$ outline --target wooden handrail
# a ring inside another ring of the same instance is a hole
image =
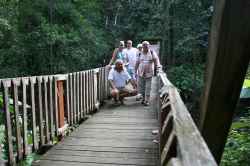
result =
[[[55,136],[59,136],[59,139],[63,137],[68,126],[77,123],[94,110],[98,109],[101,102],[105,100],[109,97],[109,85],[104,80],[108,80],[108,73],[110,69],[104,67],[95,69],[66,74],[28,77],[1,79],[0,81],[3,97],[6,137],[6,146],[8,159],[4,161],[1,156],[3,156],[0,147],[0,165],[14,165],[27,157],[28,154],[40,150],[45,145],[52,142]],[[14,123],[16,139],[16,144],[12,144],[13,130],[11,124],[13,119]],[[9,98],[10,94],[12,96],[14,103],[13,102],[14,113],[11,114]],[[28,132],[32,133],[32,144],[28,144]],[[19,116],[22,115],[22,123],[19,122]],[[20,124],[22,124],[23,131],[20,130]],[[39,135],[36,130],[37,126],[39,129]],[[16,155],[13,148],[13,147],[16,147]],[[22,101],[21,107],[18,101]],[[31,105],[28,109],[26,104]],[[31,115],[27,116],[27,111]],[[10,117],[14,114],[14,119]],[[31,128],[26,127],[31,125]],[[28,97],[30,100],[26,101]],[[23,110],[21,113],[19,109]],[[28,120],[30,124],[28,126]]]
[[[205,166],[203,165],[212,166],[216,166],[217,164],[214,159],[205,142],[196,126],[193,121],[181,98],[178,90],[167,78],[166,74],[162,72],[159,72],[158,77],[158,88],[159,92],[158,97],[158,102],[159,134],[159,165],[174,165],[197,166]]]
[[[7,152],[8,160],[4,161],[0,157],[0,164],[14,165],[25,158],[29,154],[42,148],[42,146],[52,141],[54,136],[59,136],[67,130],[68,125],[72,125],[78,122],[94,110],[99,108],[100,103],[109,97],[109,86],[107,81],[109,68],[98,68],[95,69],[73,73],[57,75],[30,77],[4,79],[0,80],[4,103],[4,111],[7,147]],[[159,92],[158,97],[159,137],[159,165],[173,165],[175,164],[192,166],[195,165],[217,165],[201,135],[200,134],[180,97],[178,89],[168,80],[165,73],[161,71],[158,75],[158,88]],[[14,102],[14,124],[17,140],[14,146],[12,140],[13,135],[11,125],[11,114],[9,99],[10,91]],[[28,131],[32,131],[32,144],[28,144]],[[20,131],[19,117],[22,113],[22,124],[23,130]],[[39,127],[39,138],[36,132],[36,127]],[[28,120],[30,120],[31,128],[28,130]],[[18,100],[22,100],[22,106],[18,105]],[[13,147],[16,147],[16,153],[15,155]],[[30,108],[27,108],[26,103],[30,105]],[[26,116],[28,111],[31,116]],[[0,151],[0,156],[2,156],[2,151]],[[22,112],[18,111],[21,107]],[[27,100],[28,95],[30,100]]]

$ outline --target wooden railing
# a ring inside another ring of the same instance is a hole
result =
[[[24,159],[31,153],[41,149],[45,145],[51,143],[54,137],[59,137],[59,140],[63,138],[68,125],[72,125],[78,122],[86,116],[92,111],[98,109],[100,102],[108,98],[109,94],[109,87],[107,79],[109,69],[105,68],[96,69],[72,73],[68,74],[30,77],[7,79],[0,80],[3,97],[4,113],[6,137],[6,147],[8,160],[4,161],[1,156],[3,156],[1,146],[0,147],[0,165],[14,165]],[[28,133],[31,133],[32,137],[32,144],[28,144]],[[13,100],[13,107],[10,104],[10,96]],[[13,143],[12,137],[16,138],[15,145]],[[11,107],[14,108],[14,113],[11,113]],[[39,127],[39,134],[37,134],[36,128]],[[23,104],[17,104],[20,100]],[[31,107],[27,109],[27,103]]]
[[[54,137],[59,137],[59,140],[63,139],[67,127],[72,125],[80,121],[95,109],[98,109],[100,102],[108,98],[109,94],[109,86],[107,81],[109,69],[105,68],[96,69],[60,75],[55,75],[6,79],[0,80],[3,97],[4,113],[6,136],[7,161],[2,160],[2,150],[0,145],[0,165],[14,165],[27,157],[31,153],[40,150],[43,146],[51,143]],[[178,89],[172,85],[163,72],[160,72],[157,77],[159,94],[158,95],[159,141],[159,165],[185,165],[189,166],[202,165],[217,165],[201,135],[196,127],[181,98]],[[32,143],[28,144],[28,133],[30,133],[32,138]],[[13,98],[13,104],[10,106],[10,98]],[[16,138],[14,145],[12,138]],[[39,128],[39,134],[37,134],[37,128]],[[13,113],[11,110],[12,106],[14,109]],[[27,104],[31,106],[27,109]],[[17,103],[21,100],[22,104]]]
[[[213,166],[217,165],[211,153],[201,135],[193,121],[180,96],[178,89],[172,85],[172,84],[167,78],[166,74],[162,72],[159,72],[157,79],[158,88],[159,92],[158,97],[158,107],[159,129],[159,165],[166,166],[164,165],[170,166],[175,165],[182,166]]]

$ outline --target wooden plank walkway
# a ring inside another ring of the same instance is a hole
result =
[[[147,165],[158,165],[158,145],[153,142],[154,139],[158,139],[156,135],[151,134],[152,130],[158,129],[157,110],[156,77],[154,77],[152,82],[151,106],[145,106],[139,103],[142,101],[136,101],[134,96],[126,99],[126,105],[113,106],[113,101],[111,100],[107,103],[96,113],[84,122],[64,140],[60,142],[42,156],[39,159],[34,165],[39,166],[70,166],[68,165],[80,166],[84,165],[89,166],[99,166],[130,165],[134,166]]]

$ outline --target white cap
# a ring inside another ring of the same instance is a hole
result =
[[[137,47],[137,48],[142,47],[142,44],[138,44]]]

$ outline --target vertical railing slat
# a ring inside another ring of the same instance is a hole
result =
[[[48,113],[49,119],[49,126],[50,138],[48,139],[52,140],[54,136],[53,123],[53,100],[54,102],[53,97],[53,76],[49,76],[48,80],[49,92],[49,109]]]
[[[105,80],[104,83],[103,87],[102,85],[103,91],[103,98],[105,101],[106,97],[106,92],[107,88],[108,80],[106,80],[106,68],[104,69],[103,70],[102,76],[103,75],[102,79]]]
[[[70,100],[69,87],[69,74],[67,75],[66,84],[66,116],[67,122],[70,126],[71,123],[70,116],[70,103],[69,105]]]
[[[14,112],[15,129],[16,137],[17,159],[16,157],[17,161],[18,162],[22,160],[22,155],[21,140],[20,123],[19,118],[19,114],[18,97],[18,92],[17,81],[20,81],[16,79],[12,79],[13,98]]]
[[[13,165],[14,163],[13,149],[12,138],[11,124],[10,113],[9,95],[8,88],[9,86],[7,85],[11,83],[8,81],[2,80],[1,85],[2,90],[3,94],[4,108],[5,124],[6,136],[6,145],[7,149],[8,163],[9,165]]]
[[[55,136],[58,136],[58,130],[59,126],[58,119],[58,101],[57,99],[58,95],[57,80],[58,79],[57,76],[55,76],[53,77],[54,83],[54,115],[55,129]]]
[[[73,82],[72,73],[70,73],[69,76],[69,84],[70,88],[69,86],[70,94],[70,125],[73,125],[74,121],[73,123]]]
[[[76,112],[76,73],[73,73],[73,122],[75,125],[76,121],[76,115],[77,117]]]
[[[89,79],[90,83],[89,84],[90,95],[89,93],[90,103],[90,111],[94,110],[93,109],[93,96],[92,98],[93,94],[93,76],[92,78],[93,74],[93,70],[90,70]]]
[[[102,88],[103,90],[101,82],[102,78],[102,73],[103,69],[101,68],[100,68],[98,76],[98,99],[100,103],[103,99],[102,96]]]
[[[94,103],[93,101],[94,105],[94,109],[96,109],[96,107],[98,96],[97,98],[98,92],[98,81],[97,83],[98,79],[97,81],[98,73],[99,72],[93,72],[94,75],[92,76],[94,77],[93,80],[94,84],[93,85],[93,99]]]
[[[105,85],[106,83],[105,90],[105,98],[106,100],[109,96],[109,89],[108,76],[109,71],[106,67],[105,74]]]
[[[92,76],[91,80],[92,78],[92,86],[91,84],[92,88],[92,96],[91,94],[92,100],[92,110],[96,109],[95,108],[95,103],[96,105],[95,98],[95,72],[96,71],[92,70],[91,78]]]
[[[39,132],[40,142],[39,147],[41,148],[44,144],[44,136],[43,121],[43,112],[42,97],[42,89],[41,85],[42,81],[42,77],[37,77],[37,81],[38,93],[38,111],[39,127]]]
[[[102,78],[104,82],[104,84],[102,86],[102,99],[105,100],[106,100],[106,94],[108,79],[107,81],[105,76],[106,72],[106,68],[101,69],[103,70],[102,73]]]
[[[89,87],[90,91],[89,96],[89,101],[90,105],[89,103],[90,109],[90,113],[93,109],[92,110],[93,106],[92,108],[93,105],[92,98],[93,88],[92,90],[93,83],[92,74],[92,70],[90,70],[89,77]]]
[[[108,84],[108,80],[106,78],[106,74],[107,68],[104,68],[103,71],[103,78],[102,78],[104,81],[104,83],[102,87],[103,89],[103,98],[104,100],[108,99],[106,98],[107,92],[106,93],[108,85],[106,84]]]
[[[85,94],[86,98],[86,114],[90,113],[89,112],[89,71],[86,71],[86,84],[85,88],[86,96]]]
[[[80,109],[79,107],[80,115],[79,114],[81,120],[83,117],[83,92],[82,94],[83,90],[82,89],[83,85],[82,82],[83,84],[82,79],[83,81],[82,76],[82,72],[79,72],[79,101],[78,99],[79,103]]]
[[[91,75],[92,79],[92,110],[96,109],[95,108],[95,103],[96,105],[95,98],[95,72],[96,71],[92,70],[92,77]]]
[[[79,102],[80,102],[79,97],[79,72],[77,72],[76,75],[76,117],[77,115],[76,119],[78,123],[80,119],[80,110],[79,112],[80,107]]]
[[[36,79],[35,77],[31,77],[29,81],[31,82],[29,82],[30,86],[30,94],[31,102],[30,100],[31,104],[31,117],[32,129],[32,133],[33,147],[32,145],[33,149],[32,147],[33,152],[38,149],[36,135],[36,119],[35,104],[35,100],[34,85],[35,81],[36,83]]]
[[[83,92],[83,109],[84,113],[83,111],[84,115],[86,115],[87,111],[87,109],[86,104],[87,106],[86,101],[86,81],[87,83],[86,78],[86,71],[84,71],[82,76],[83,78],[83,90],[82,88]]]
[[[28,134],[27,127],[27,105],[26,107],[27,101],[26,90],[26,86],[28,82],[28,79],[23,78],[21,81],[22,93],[22,113],[23,111],[22,115],[23,123],[22,121],[23,129],[23,158],[26,158],[28,155],[28,137],[27,132]]]
[[[44,111],[45,127],[45,141],[46,145],[48,143],[50,139],[49,138],[49,127],[47,126],[49,126],[48,122],[49,124],[48,115],[48,96],[47,98],[48,94],[47,87],[48,77],[46,76],[44,76],[42,82],[43,80],[43,98],[44,102],[43,103],[44,107]]]

